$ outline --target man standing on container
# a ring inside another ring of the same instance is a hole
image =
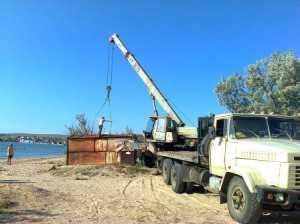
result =
[[[13,144],[10,144],[7,148],[7,164],[10,165],[11,165],[11,162],[14,155],[14,151]]]
[[[102,134],[103,127],[105,122],[112,122],[109,120],[105,120],[105,117],[104,116],[100,118],[98,126],[99,128],[99,138]]]

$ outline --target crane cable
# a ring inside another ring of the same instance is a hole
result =
[[[111,134],[112,126],[112,122],[111,103],[111,93],[112,89],[113,73],[113,67],[114,59],[113,61],[114,55],[114,45],[112,45],[110,46],[112,47],[108,46],[107,51],[107,62],[106,81],[106,95],[104,101],[96,114],[97,117],[99,115],[106,105],[108,106],[109,114],[110,125],[109,130],[109,134]]]
[[[111,97],[112,85],[113,75],[114,51],[114,45],[111,45],[111,49],[108,53],[108,67],[107,71],[106,88],[107,93],[106,98],[106,100],[108,104],[109,112],[109,122],[110,120],[109,134],[111,134],[112,128],[112,120],[111,103]]]

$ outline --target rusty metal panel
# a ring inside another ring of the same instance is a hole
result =
[[[80,152],[78,153],[69,153],[68,160],[68,165],[104,165],[106,162],[105,158],[106,158],[105,152]]]
[[[106,152],[106,164],[114,164],[118,163],[117,158],[117,153],[115,152]]]
[[[119,139],[99,139],[95,141],[95,151],[105,151],[114,152],[119,151],[124,148],[124,146],[128,145],[128,141],[129,142],[132,140],[122,138],[117,138]]]
[[[93,152],[95,151],[94,147],[94,143],[95,144],[93,139],[69,139],[68,142],[68,152]]]
[[[67,149],[67,164],[72,165],[79,164],[86,165],[117,164],[120,160],[120,152],[123,150],[127,150],[127,146],[133,142],[133,136],[129,135],[108,135],[98,136],[94,135],[92,136],[88,136],[72,137],[68,138]]]
[[[126,135],[120,134],[116,135],[118,134],[108,135],[105,134],[100,136],[96,135],[80,136],[73,136],[68,138],[71,139],[132,139],[134,138],[133,135]]]
[[[109,147],[109,140],[107,139],[98,139],[96,140],[95,141],[95,151],[107,151]]]

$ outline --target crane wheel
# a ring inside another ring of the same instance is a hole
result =
[[[172,160],[170,159],[165,159],[163,160],[162,171],[163,179],[166,184],[169,185],[171,184],[171,178],[170,180],[171,172],[171,168],[173,164]]]
[[[183,169],[182,165],[178,163],[174,163],[171,169],[171,180],[172,190],[176,193],[184,193],[186,187],[186,183],[184,182],[183,181]]]

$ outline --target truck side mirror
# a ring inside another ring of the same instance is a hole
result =
[[[199,140],[205,137],[209,132],[209,128],[212,127],[213,129],[211,131],[215,132],[213,126],[213,116],[209,116],[205,117],[199,117],[198,122],[198,138]]]
[[[212,136],[213,138],[216,137],[216,132],[214,127],[212,126],[211,125],[208,129],[208,134]]]

